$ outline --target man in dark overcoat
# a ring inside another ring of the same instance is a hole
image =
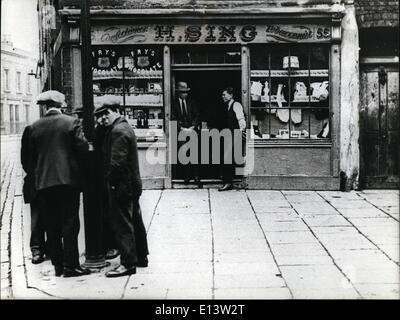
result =
[[[88,142],[85,140],[79,120],[60,112],[65,99],[64,95],[57,91],[47,91],[38,96],[37,103],[45,105],[47,111],[44,117],[33,123],[31,127],[31,139],[35,178],[35,186],[38,193],[40,210],[43,214],[48,241],[48,249],[52,263],[55,267],[56,276],[73,277],[89,274],[91,272],[82,268],[79,263],[78,236],[80,226],[79,217],[79,209],[81,185],[80,159],[83,154],[88,151]]]
[[[188,95],[191,90],[186,82],[178,82],[176,86],[176,97],[172,105],[171,112],[171,120],[177,122],[178,135],[181,130],[193,130],[197,135],[199,140],[200,119],[199,112],[197,108],[196,103]],[[185,184],[189,183],[191,179],[194,179],[195,183],[200,184],[199,171],[199,164],[193,164],[189,163],[187,164],[180,164],[182,167],[184,175],[184,180]],[[177,145],[178,149],[187,142],[185,141],[177,141]]]
[[[31,142],[31,126],[29,125],[25,127],[22,137],[21,142],[20,158],[23,169],[27,175],[24,177],[23,192],[24,202],[30,204],[31,227],[30,246],[32,257],[32,264],[38,264],[44,261],[44,257],[46,249],[45,234],[42,215],[40,213],[39,204],[35,184],[34,165],[32,157]]]
[[[106,96],[102,105],[94,111],[97,117],[104,117],[107,124],[110,128],[106,133],[103,145],[104,167],[105,177],[107,185],[109,202],[108,201],[110,219],[118,248],[120,252],[120,265],[114,269],[106,273],[106,277],[119,277],[136,273],[136,267],[147,267],[148,262],[147,258],[148,250],[146,231],[142,219],[139,201],[142,191],[142,183],[140,175],[137,145],[136,137],[134,131],[130,125],[121,115],[119,109],[119,101]]]

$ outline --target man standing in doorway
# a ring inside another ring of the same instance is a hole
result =
[[[73,277],[86,275],[91,272],[82,268],[79,261],[78,236],[80,226],[79,219],[79,209],[82,173],[80,171],[82,155],[88,151],[88,143],[84,137],[79,120],[62,113],[61,109],[65,102],[65,96],[57,91],[48,91],[38,95],[37,102],[46,106],[46,115],[31,125],[31,139],[35,178],[35,186],[38,193],[40,211],[43,215],[48,239],[48,248],[52,263],[55,267],[56,276]]]
[[[224,157],[222,169],[223,186],[217,190],[220,191],[224,191],[233,189],[233,179],[235,175],[235,170],[236,166],[235,159],[235,152],[238,153],[238,150],[242,150],[242,145],[238,145],[238,141],[242,144],[242,135],[246,128],[246,123],[242,104],[234,100],[233,89],[234,88],[228,87],[222,91],[222,99],[225,105],[224,115],[222,127],[224,129],[229,129],[232,138],[231,143],[224,143]],[[241,132],[240,136],[240,140],[236,138],[237,134]]]
[[[116,268],[106,273],[106,277],[119,277],[136,273],[136,267],[147,267],[148,262],[147,258],[148,250],[146,232],[141,215],[139,201],[142,191],[142,183],[140,175],[139,166],[137,144],[135,133],[129,124],[121,115],[119,101],[110,96],[105,96],[102,105],[95,110],[96,117],[104,117],[105,123],[110,126],[105,135],[103,147],[104,165],[105,177],[107,185],[109,202],[109,213],[113,230],[118,248],[120,252],[120,260],[121,264]]]
[[[186,82],[178,82],[176,86],[176,92],[177,94],[174,102],[172,106],[171,115],[171,121],[177,121],[178,135],[181,130],[194,130],[198,135],[200,124],[200,120],[199,113],[197,107],[195,103],[192,99],[188,97],[188,93],[192,90],[188,86]],[[189,163],[181,166],[183,167],[184,179],[185,184],[189,184],[190,180],[194,178],[195,183],[200,184],[199,173],[199,168],[198,164],[193,164]],[[187,142],[178,141],[177,144],[178,149]]]

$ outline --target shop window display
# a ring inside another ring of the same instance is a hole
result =
[[[250,90],[251,98],[251,132],[253,140],[303,140],[330,139],[330,122],[329,67],[329,46],[309,44],[301,45],[288,45],[279,44],[270,46],[258,45],[250,48],[251,74]]]
[[[99,47],[93,46],[92,51],[92,66],[93,82],[94,104],[97,105],[101,102],[103,96],[108,95],[112,95],[118,99],[124,110],[125,117],[134,129],[139,141],[155,141],[164,136],[164,114],[162,73],[163,69],[162,62],[162,52],[160,48],[151,46],[107,47]]]

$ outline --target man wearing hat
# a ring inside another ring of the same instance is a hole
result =
[[[46,91],[38,96],[37,103],[45,106],[47,112],[44,117],[33,123],[31,127],[31,136],[32,154],[35,176],[35,186],[38,193],[39,205],[43,217],[48,240],[48,249],[52,263],[55,267],[56,276],[72,277],[85,275],[91,272],[82,268],[79,263],[78,236],[80,226],[79,219],[79,206],[81,186],[80,158],[82,154],[88,151],[88,144],[84,136],[78,120],[61,112],[61,108],[65,106],[65,98],[63,94],[57,91]]]
[[[138,154],[136,137],[134,131],[128,122],[120,114],[120,102],[111,96],[109,97],[105,96],[101,105],[94,112],[96,117],[103,117],[106,124],[109,128],[106,132],[103,145],[104,171],[108,193],[108,209],[113,231],[115,236],[116,243],[120,252],[120,265],[114,269],[107,272],[105,277],[119,277],[134,274],[136,273],[136,267],[147,267],[148,261],[147,259],[148,251],[146,231],[142,220],[139,201],[142,191],[142,183],[139,168]]]
[[[177,82],[176,89],[176,97],[172,106],[171,113],[171,121],[177,121],[178,135],[181,130],[194,130],[197,134],[200,126],[200,120],[199,113],[197,107],[195,103],[192,99],[188,97],[188,93],[192,90],[188,86],[186,82]],[[189,183],[191,179],[195,178],[194,179],[197,184],[200,184],[198,165],[189,163],[185,165],[181,165],[183,169],[184,176],[184,180],[185,184]],[[178,141],[177,143],[178,149],[187,142]]]

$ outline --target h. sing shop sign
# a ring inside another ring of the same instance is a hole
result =
[[[297,42],[329,42],[331,39],[331,27],[327,25],[283,25],[279,24],[263,25],[233,25],[223,24],[219,25],[215,24],[193,25],[158,25],[141,25],[95,26],[92,27],[92,45],[113,44],[218,44],[241,43],[273,43],[280,42],[284,43]]]

